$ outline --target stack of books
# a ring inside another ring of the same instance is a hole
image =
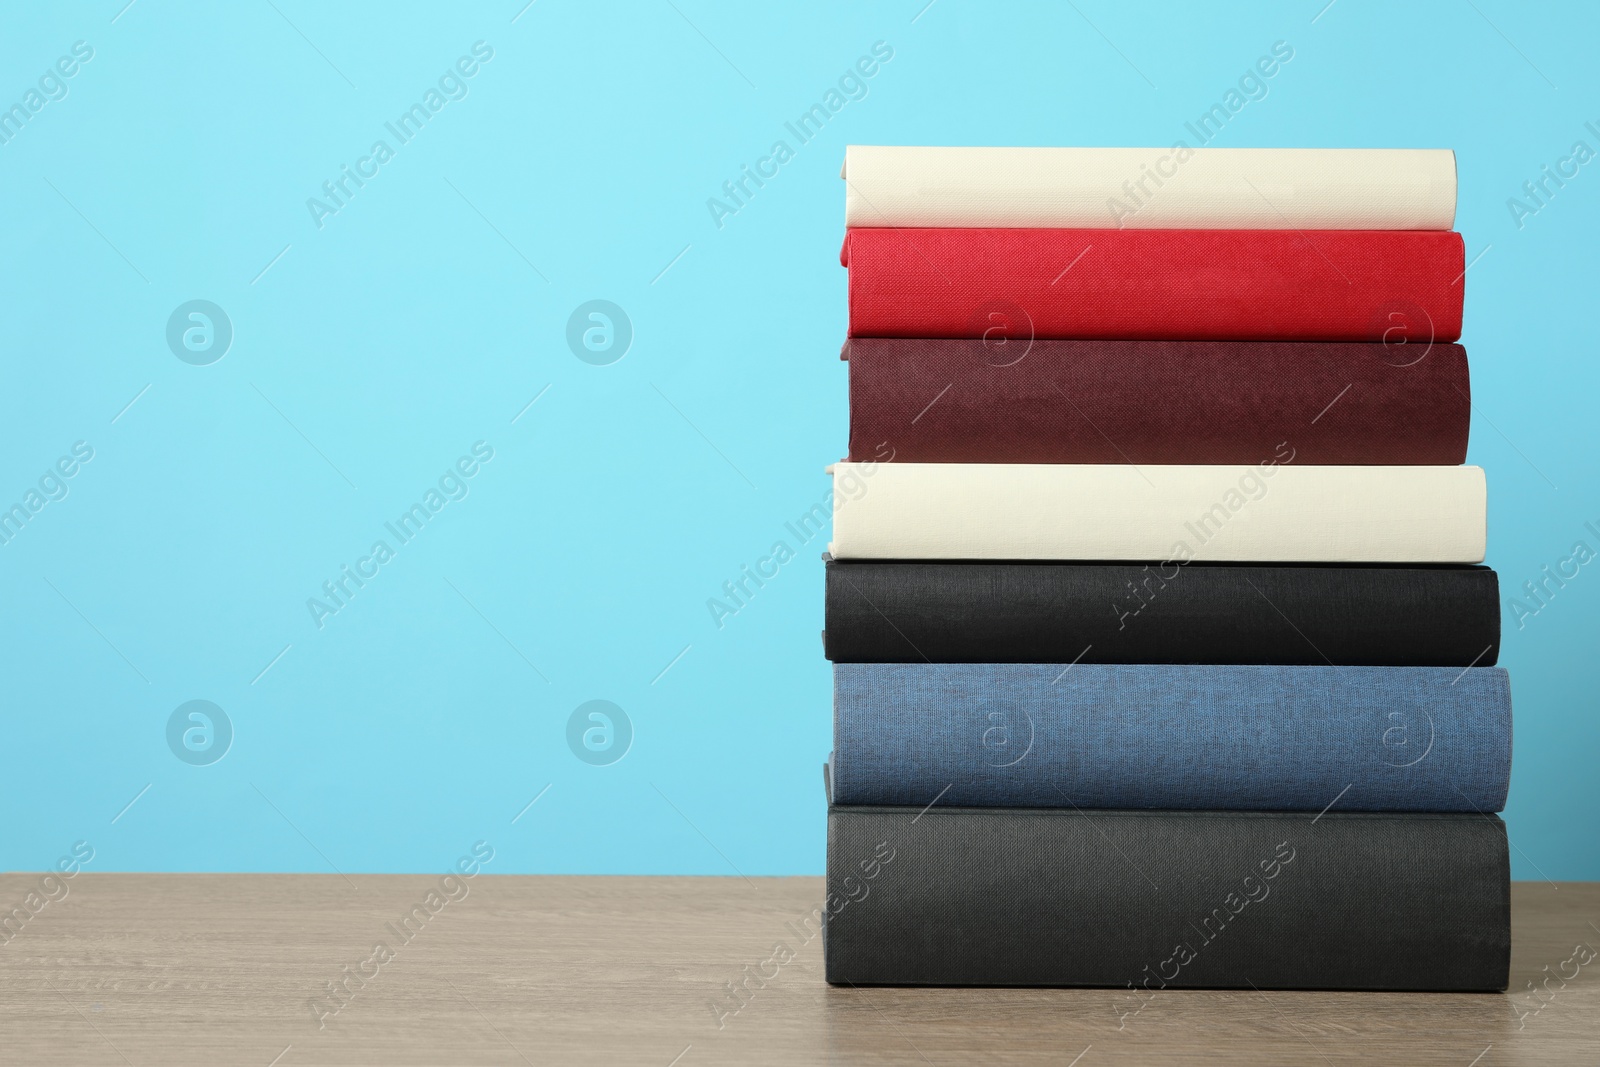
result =
[[[1510,777],[1509,678],[1496,664],[1500,634],[1497,575],[1485,566],[1484,472],[1464,465],[1472,404],[1460,325],[1467,263],[1454,223],[1457,174],[1449,150],[1175,150],[850,148],[846,157],[850,456],[833,467],[835,526],[826,572],[826,653],[834,669],[834,747],[828,765],[826,976],[838,984],[1115,986],[1124,1020],[1164,987],[1502,991],[1509,968],[1509,861],[1502,811]]]

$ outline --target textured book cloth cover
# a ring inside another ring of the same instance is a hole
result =
[[[1465,264],[1463,239],[1455,232],[1352,230],[1103,230],[1073,229],[864,228],[848,230],[840,258],[849,268],[849,336],[1006,338],[1013,343],[1030,338],[1379,341],[1451,342],[1460,336]]]
[[[976,338],[860,338],[847,342],[842,355],[849,361],[850,459],[871,459],[888,446],[904,462],[1228,464],[1257,462],[1291,440],[1300,464],[1456,465],[1465,461],[1471,410],[1466,350],[1455,344],[1054,340],[994,346]]]
[[[1507,840],[1503,823],[1493,815],[1173,812],[918,808],[830,808],[824,941],[826,980],[837,985],[1107,986],[1106,1021],[1136,1027],[1139,1010],[1162,988],[1322,989],[1490,992],[1507,988],[1510,949],[1510,890]]]
[[[1488,567],[1311,565],[946,562],[831,560],[825,565],[825,654],[839,663],[1175,663],[1403,666],[1493,666],[1497,661],[1501,625],[1497,575]]]
[[[1447,230],[1453,226],[1458,185],[1453,151],[1440,149],[1153,148],[848,146],[841,175],[846,181],[846,223],[853,227],[991,227]]]
[[[1504,807],[1511,765],[1511,698],[1504,668],[1062,664],[836,664],[834,668],[834,750],[830,761],[833,802],[844,805],[924,805],[936,795],[944,806],[1207,810],[1320,811],[1338,797],[1339,811],[1498,812]]]
[[[1480,563],[1485,551],[1486,498],[1483,470],[1469,466],[1298,466],[1291,442],[1257,465],[1118,465],[834,463],[834,532],[830,550],[835,558],[905,559],[1084,560],[1417,563]]]

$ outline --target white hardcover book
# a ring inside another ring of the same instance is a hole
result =
[[[1483,469],[1472,466],[1294,466],[1291,449],[1256,465],[1139,465],[837,463],[830,468],[834,481],[834,536],[829,550],[838,559],[1125,560],[1408,563],[1478,563],[1485,555],[1486,491]]]
[[[971,148],[848,146],[841,175],[845,180],[847,227],[963,227],[1450,230],[1453,226],[1458,192],[1454,151],[1445,149],[1128,148]]]

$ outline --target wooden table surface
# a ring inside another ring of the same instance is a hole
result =
[[[1053,990],[830,988],[823,982],[820,938],[806,940],[801,921],[821,900],[820,878],[563,877],[481,876],[456,884],[425,876],[81,874],[30,919],[0,934],[0,1062],[24,1064],[241,1065],[626,1063],[680,1067],[712,1063],[1056,1064],[1089,1067],[1112,1063],[1500,1065],[1600,1064],[1600,959],[1584,962],[1600,945],[1600,883],[1515,885],[1512,982],[1508,995],[1163,992],[1126,1019],[1127,998],[1109,990]],[[0,908],[18,907],[39,884],[39,875],[0,874]],[[741,1006],[724,988],[761,972]],[[773,962],[779,942],[793,950],[790,963]],[[402,932],[398,924],[414,905],[422,906]],[[341,978],[350,992],[328,993]]]

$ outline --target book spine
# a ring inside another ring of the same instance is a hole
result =
[[[826,655],[836,663],[1177,663],[1398,666],[1493,666],[1497,662],[1501,621],[1497,575],[1487,567],[1429,567],[1273,566],[1155,563],[906,562],[857,560],[829,562],[825,568]]]
[[[871,228],[847,232],[851,337],[958,337],[1013,344],[1017,351],[1000,362],[1013,362],[1038,338],[1354,341],[1421,345],[1454,341],[1460,336],[1465,260],[1463,238],[1453,231],[1322,231],[1307,237],[1293,230],[1160,230]]]
[[[824,951],[827,981],[837,984],[1068,986],[1105,987],[1107,1019],[1126,1029],[1162,990],[1185,988],[1497,991],[1507,988],[1510,941],[1509,860],[1504,824],[1495,816],[1441,815],[1125,812],[977,810],[933,806],[926,808],[830,808]]]
[[[1499,811],[1505,804],[1511,761],[1511,708],[1507,672],[1502,668],[1186,666],[1076,664],[835,664],[833,798],[839,804],[924,804],[934,795],[954,806],[1319,811],[1337,795],[1343,811]]]
[[[836,559],[1086,560],[1392,563],[1480,563],[1484,557],[1487,499],[1483,471],[1476,467],[1301,466],[1288,442],[1256,465],[1127,465],[833,463],[836,507],[831,552]]]
[[[1384,149],[1219,149],[1202,147],[1216,136],[1218,109],[1185,123],[1183,139],[1166,148],[1011,148],[851,146],[846,153],[846,225],[902,228],[948,226],[1332,229],[1350,230],[1451,229],[1458,194],[1454,155],[1450,150]],[[1251,193],[1251,189],[1272,190],[1271,199]]]
[[[895,461],[921,463],[1214,464],[1257,463],[1292,441],[1298,463],[1309,465],[1455,465],[1465,462],[1471,411],[1466,351],[1454,344],[1385,347],[1380,343],[1032,340],[1022,360],[991,358],[982,340],[943,338],[860,338],[849,342],[850,459],[880,459],[888,441]]]

